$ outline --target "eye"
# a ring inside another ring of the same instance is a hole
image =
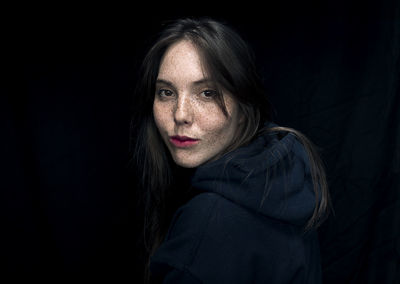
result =
[[[200,94],[204,97],[208,99],[214,98],[216,96],[217,92],[214,90],[205,90],[200,93]]]
[[[159,90],[158,90],[157,94],[161,97],[169,97],[173,95],[173,92],[169,90],[165,89],[161,89]]]

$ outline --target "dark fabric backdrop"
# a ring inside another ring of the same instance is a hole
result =
[[[3,70],[0,102],[1,130],[1,250],[1,278],[17,280],[21,278],[56,283],[71,280],[75,282],[111,280],[115,283],[134,283],[142,278],[141,248],[136,243],[141,217],[140,208],[136,208],[135,191],[137,183],[133,170],[129,165],[129,118],[136,108],[132,93],[139,63],[163,21],[193,14],[181,11],[172,14],[148,12],[144,9],[86,9],[58,7],[46,12],[49,7],[22,10],[17,9],[2,19]],[[335,212],[319,230],[321,246],[324,283],[400,283],[400,23],[399,0],[375,3],[327,2],[311,5],[267,5],[260,14],[202,13],[228,22],[248,40],[255,50],[259,66],[276,113],[276,123],[303,131],[318,147],[326,166]]]

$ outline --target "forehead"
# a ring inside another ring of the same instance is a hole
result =
[[[194,44],[187,40],[182,40],[170,46],[165,53],[161,61],[158,77],[164,79],[172,81],[178,81],[182,82],[189,81],[195,81],[200,80],[206,77],[207,75],[203,67],[202,61],[199,53],[197,49]]]

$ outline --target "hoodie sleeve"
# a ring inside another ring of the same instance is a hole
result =
[[[292,225],[273,220],[246,210],[236,204],[213,193],[203,193],[194,198],[178,210],[175,216],[165,240],[152,258],[151,269],[154,279],[158,279],[156,283],[173,283],[178,284],[195,283],[205,283],[209,284],[218,283],[281,283],[320,283],[319,250],[315,232],[305,235],[301,234],[301,230]]]

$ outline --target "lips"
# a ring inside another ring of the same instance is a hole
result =
[[[177,147],[181,148],[185,148],[193,146],[197,144],[199,140],[200,139],[196,139],[189,137],[185,136],[181,136],[175,135],[177,136],[171,136],[170,138],[170,142]]]

